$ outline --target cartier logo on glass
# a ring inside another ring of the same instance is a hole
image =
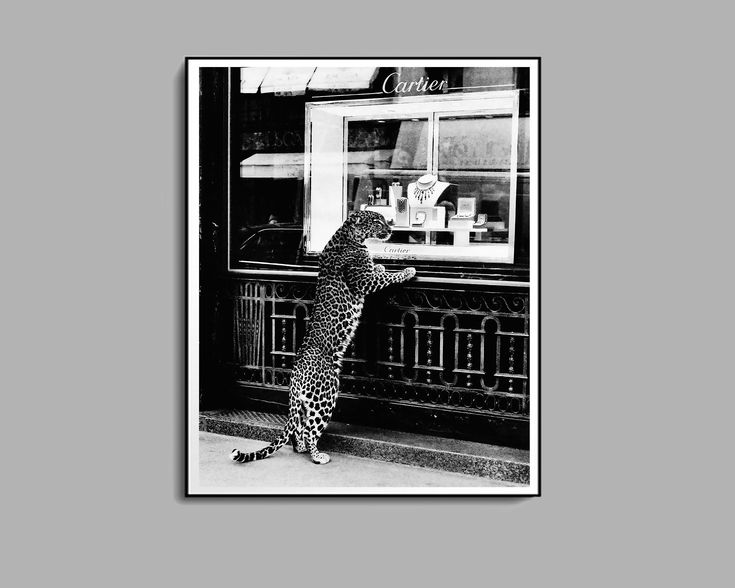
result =
[[[445,80],[432,80],[428,77],[421,77],[417,80],[407,81],[401,80],[399,73],[395,72],[386,77],[382,87],[383,94],[397,94],[410,92],[413,90],[421,92],[428,91],[440,90],[444,89],[447,83]]]

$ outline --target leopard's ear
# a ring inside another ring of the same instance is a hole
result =
[[[360,224],[363,222],[363,218],[361,214],[358,212],[354,212],[347,218],[355,224]]]

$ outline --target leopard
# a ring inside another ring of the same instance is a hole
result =
[[[243,463],[264,459],[271,456],[291,440],[294,452],[301,453],[309,452],[312,462],[319,465],[328,463],[332,458],[318,449],[318,443],[332,416],[338,396],[343,357],[354,336],[360,320],[366,296],[394,284],[406,282],[417,276],[415,267],[407,267],[399,271],[387,271],[383,265],[374,263],[365,241],[369,239],[387,241],[392,233],[392,228],[381,214],[367,209],[351,213],[330,239],[320,255],[313,309],[303,341],[295,357],[290,380],[287,421],[278,438],[268,446],[257,451],[245,453],[233,448],[229,458],[234,462]]]

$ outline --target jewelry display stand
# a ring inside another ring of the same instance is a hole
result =
[[[450,184],[450,183],[439,181],[436,175],[426,174],[418,179],[417,181],[409,184],[407,190],[407,196],[409,200],[409,206],[414,207],[428,207],[435,206],[439,198]]]

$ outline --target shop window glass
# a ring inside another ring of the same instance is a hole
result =
[[[438,153],[438,166],[440,170],[449,171],[461,170],[466,171],[509,171],[511,165],[512,129],[512,118],[508,116],[476,115],[459,117],[439,117]]]
[[[389,187],[392,183],[417,177],[427,172],[428,118],[416,119],[405,120],[347,121],[347,163],[346,212],[348,213],[369,205],[388,205]]]
[[[305,100],[303,96],[279,96],[259,93],[257,85],[242,86],[251,80],[239,70],[233,72],[232,119],[237,122],[232,132],[232,168],[229,199],[230,246],[229,253],[231,269],[250,269],[253,265],[296,266],[302,262],[303,239],[304,151],[304,108]]]
[[[519,122],[517,91],[477,93],[460,96],[431,97],[403,102],[375,100],[363,105],[357,101],[307,106],[309,125],[307,187],[307,250],[315,253],[321,250],[333,232],[350,212],[366,208],[382,214],[393,227],[393,234],[387,242],[367,242],[376,258],[513,262],[514,244]]]
[[[229,261],[231,269],[246,269],[267,264],[297,268],[314,264],[319,253],[333,233],[351,212],[366,208],[382,213],[394,229],[388,242],[367,242],[375,259],[456,262],[508,263],[528,258],[528,230],[529,122],[522,96],[516,89],[402,96],[374,99],[342,99],[322,102],[304,95],[290,96],[262,92],[238,71],[232,75],[232,165],[229,200]],[[470,81],[484,87],[516,84],[513,70],[458,68],[447,73],[451,85],[465,85],[462,76],[476,76]],[[420,180],[427,177],[436,182],[432,199],[417,204],[415,196]],[[476,75],[491,74],[502,78],[481,81]],[[371,81],[378,71],[374,69],[365,74]]]
[[[457,198],[471,199],[471,205],[476,214],[476,228],[485,230],[470,233],[469,243],[507,243],[509,236],[511,189],[510,179],[512,140],[512,117],[505,115],[471,115],[473,116],[438,117],[438,170],[440,179],[456,187]]]

